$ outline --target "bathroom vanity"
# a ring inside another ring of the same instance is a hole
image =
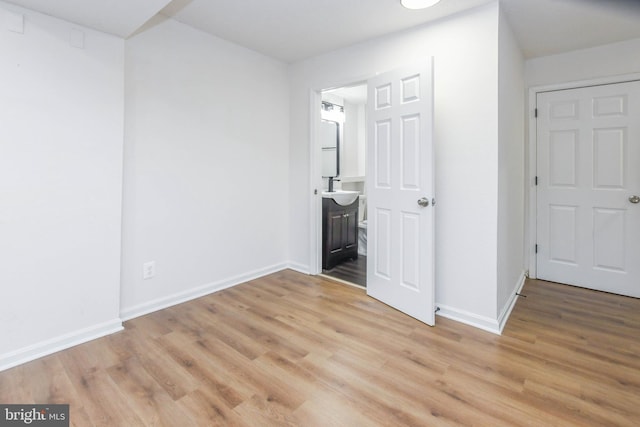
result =
[[[338,191],[334,197],[325,195],[329,193],[323,193],[322,206],[322,229],[323,233],[322,240],[322,269],[327,270],[332,269],[334,266],[347,259],[358,259],[358,210],[359,204],[357,194],[353,201],[349,202],[348,199],[342,198],[340,193],[348,193]],[[347,204],[340,204],[335,200],[339,200],[342,203],[349,203]]]

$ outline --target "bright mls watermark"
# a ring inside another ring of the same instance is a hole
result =
[[[0,427],[28,426],[49,427],[69,427],[69,404],[42,404],[38,405],[34,404],[0,404]]]

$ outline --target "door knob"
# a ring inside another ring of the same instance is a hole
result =
[[[422,207],[428,207],[429,205],[429,200],[427,198],[423,197],[417,201],[418,205]]]
[[[629,199],[630,202],[636,204],[640,203],[640,197],[636,195],[632,196]]]

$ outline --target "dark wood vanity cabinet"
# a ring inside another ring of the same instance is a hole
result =
[[[358,199],[348,206],[341,206],[332,199],[328,198],[323,198],[322,228],[323,232],[323,246],[322,269],[327,270],[331,269],[337,264],[346,259],[356,259],[358,255]]]

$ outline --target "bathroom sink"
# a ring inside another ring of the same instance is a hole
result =
[[[322,198],[330,198],[334,200],[338,204],[343,206],[347,206],[353,203],[357,198],[360,192],[356,191],[341,190],[337,190],[332,192],[324,191],[322,193]]]

